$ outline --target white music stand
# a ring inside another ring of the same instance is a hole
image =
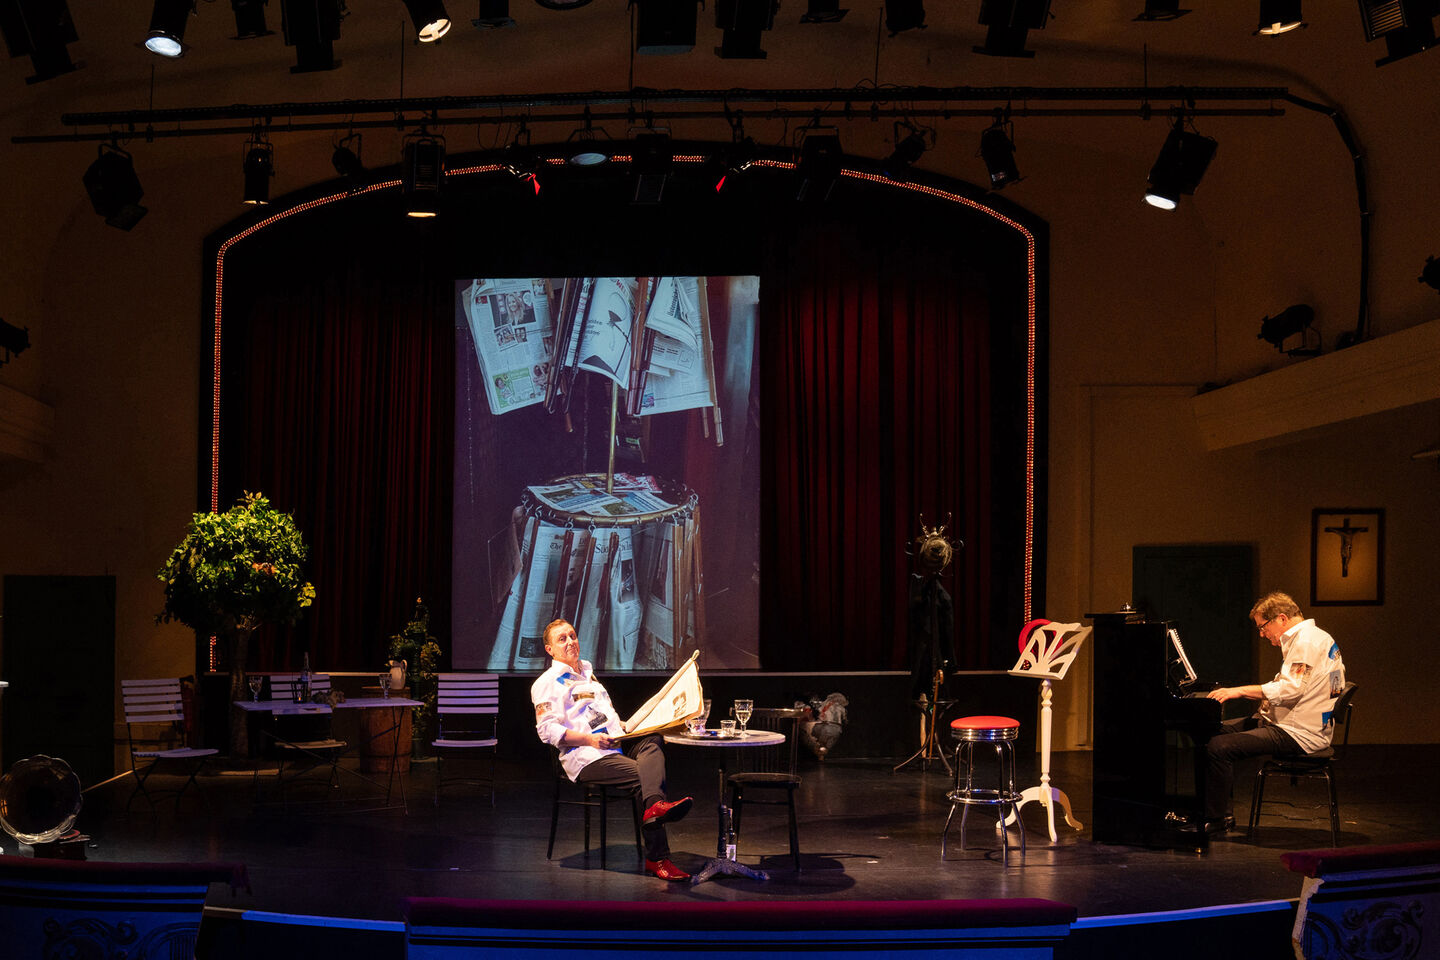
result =
[[[1082,830],[1082,824],[1073,817],[1069,797],[1061,790],[1050,785],[1052,724],[1052,680],[1063,679],[1085,639],[1093,629],[1078,623],[1059,624],[1041,620],[1028,625],[1020,640],[1021,653],[1014,668],[1006,672],[1013,676],[1041,678],[1040,703],[1041,776],[1039,785],[1024,789],[1010,819],[1018,817],[1025,803],[1039,801],[1046,809],[1049,836],[1052,843],[1058,840],[1055,825],[1055,805],[1059,804],[1063,811],[1065,822],[1075,830]]]

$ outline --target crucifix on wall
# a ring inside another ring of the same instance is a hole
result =
[[[1316,508],[1312,511],[1311,552],[1312,605],[1379,605],[1383,603],[1384,533],[1384,510],[1380,508]]]
[[[1326,533],[1337,534],[1340,538],[1340,553],[1341,577],[1346,578],[1349,574],[1349,566],[1353,553],[1355,535],[1369,531],[1369,526],[1351,526],[1350,517],[1346,516],[1342,526],[1326,526],[1324,529]]]

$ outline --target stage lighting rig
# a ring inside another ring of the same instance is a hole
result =
[[[796,169],[799,181],[796,197],[797,201],[823,201],[828,199],[841,174],[843,157],[838,130],[833,127],[809,127],[801,131],[800,157]]]
[[[244,158],[242,166],[244,184],[242,200],[247,205],[267,205],[269,201],[269,180],[275,176],[273,153],[273,147],[264,137],[263,132],[257,129],[250,139],[244,144]]]
[[[424,43],[437,41],[447,33],[452,24],[442,0],[403,0],[411,17],[418,41]]]
[[[673,164],[673,147],[669,133],[655,130],[636,133],[632,141],[632,164],[633,185],[632,202],[639,204],[653,204],[661,202],[666,184]]]
[[[1145,195],[1146,202],[1160,209],[1171,210],[1177,208],[1181,194],[1193,195],[1218,147],[1217,141],[1185,128],[1185,114],[1178,111],[1173,126],[1149,174],[1149,186]]]
[[[342,0],[281,0],[282,22],[285,44],[296,48],[297,64],[291,68],[291,73],[301,73],[333,70],[342,63],[334,57],[333,43],[340,38],[341,22],[348,12]]]
[[[982,0],[978,23],[988,28],[984,44],[972,48],[973,52],[996,57],[1033,58],[1035,53],[1024,46],[1030,29],[1044,29],[1050,17],[1050,0]]]
[[[236,27],[236,39],[245,39],[273,35],[267,26],[264,7],[268,0],[230,0]]]
[[[1387,55],[1374,63],[1378,67],[1420,53],[1436,45],[1436,35],[1433,18],[1440,14],[1440,3],[1435,0],[1359,0],[1362,23],[1367,42],[1384,37],[1387,49]]]
[[[715,25],[722,30],[722,43],[714,52],[723,59],[766,59],[766,53],[761,47],[761,34],[773,28],[774,18],[779,6],[778,0],[716,0],[715,13]]]
[[[368,174],[361,159],[362,134],[352,133],[337,141],[332,156],[332,164],[337,174],[343,177],[347,180],[352,191],[358,187]]]
[[[1307,26],[1302,16],[1300,0],[1261,0],[1259,7],[1259,23],[1255,35],[1276,36]]]
[[[0,361],[0,367],[30,346],[27,328],[16,327],[0,319],[0,350],[4,350],[4,357]]]
[[[28,84],[38,83],[72,71],[82,65],[71,61],[65,45],[79,40],[65,0],[0,0],[0,30],[11,58],[29,55],[35,74],[25,79]]]
[[[881,173],[892,179],[898,179],[904,176],[906,171],[929,149],[934,146],[935,136],[933,129],[917,127],[907,122],[896,122],[893,126],[893,141],[895,146],[892,152],[881,164]]]
[[[801,23],[824,23],[837,22],[845,17],[849,10],[839,8],[839,0],[808,0],[806,13],[801,16]]]
[[[443,137],[431,134],[423,128],[407,137],[402,148],[402,191],[405,201],[406,216],[413,218],[432,218],[438,216],[444,178],[445,142]]]
[[[686,53],[693,49],[696,41],[698,10],[698,0],[630,0],[635,8],[635,53],[660,55]]]
[[[996,109],[993,123],[982,135],[978,152],[986,166],[992,189],[1000,189],[1021,179],[1014,157],[1013,124],[1010,120],[1010,107]]]
[[[517,22],[509,15],[509,0],[479,0],[478,13],[476,18],[472,19],[472,25],[481,29],[495,29],[515,27]]]
[[[1273,317],[1265,316],[1262,320],[1261,329],[1257,337],[1269,343],[1279,351],[1291,356],[1315,356],[1320,353],[1319,332],[1312,329],[1315,316],[1313,308],[1305,304],[1294,304]],[[1286,351],[1283,345],[1285,340],[1296,334],[1302,335],[1301,346]],[[1309,345],[1310,335],[1314,331],[1316,343],[1313,347]]]
[[[1418,280],[1436,290],[1440,292],[1440,261],[1433,256],[1427,256],[1425,265]]]
[[[149,32],[145,44],[146,48],[158,55],[173,59],[182,56],[185,51],[183,39],[189,17],[196,12],[195,0],[154,0]]]
[[[1146,0],[1143,12],[1134,17],[1134,21],[1168,21],[1176,19],[1192,12],[1188,9],[1179,9],[1179,0]]]
[[[885,0],[885,20],[886,28],[892,37],[905,30],[925,28],[925,12],[922,0]]]
[[[82,179],[95,212],[105,218],[107,225],[128,231],[134,227],[149,211],[138,203],[143,196],[143,190],[133,167],[133,161],[129,153],[112,144],[101,144],[97,158],[86,171]]]

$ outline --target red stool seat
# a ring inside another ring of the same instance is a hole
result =
[[[958,740],[977,741],[1017,740],[1020,723],[1012,718],[989,715],[978,715],[959,718],[951,722],[951,729],[953,737]]]

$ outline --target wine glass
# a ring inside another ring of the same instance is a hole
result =
[[[263,677],[259,675],[251,675],[247,677],[248,686],[252,695],[252,702],[258,702],[263,683]]]
[[[738,699],[734,701],[733,710],[735,717],[739,724],[741,736],[745,734],[748,721],[752,715],[753,709],[753,700],[749,699]]]
[[[391,676],[389,668],[378,674],[377,678],[381,693],[382,699],[388,699],[391,683]]]

